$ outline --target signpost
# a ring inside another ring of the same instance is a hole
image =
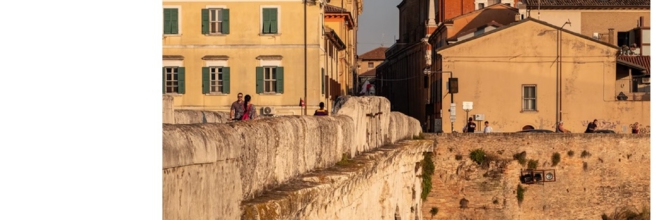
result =
[[[466,112],[466,124],[468,121],[469,111],[473,109],[473,102],[471,102],[465,101],[467,102],[463,102],[463,110],[467,111]]]

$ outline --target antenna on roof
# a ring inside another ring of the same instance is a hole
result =
[[[385,46],[384,45],[384,33],[382,33],[381,40],[381,47]]]

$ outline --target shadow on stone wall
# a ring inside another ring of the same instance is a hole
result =
[[[330,167],[342,159],[342,155],[346,154],[352,156],[403,139],[408,139],[421,132],[421,127],[417,120],[397,112],[390,113],[389,101],[383,97],[346,97],[344,103],[332,117],[306,116],[285,116],[227,123],[183,124],[163,124],[163,219],[240,219],[240,201],[252,199],[266,191],[285,183],[294,177],[315,170]],[[199,114],[193,112],[179,111],[185,114],[189,121],[197,120]],[[213,120],[222,120],[223,115],[213,115]]]

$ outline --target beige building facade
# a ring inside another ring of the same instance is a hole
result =
[[[644,45],[641,43],[640,34],[650,36],[650,31],[642,31],[645,33],[631,33],[631,30],[638,28],[650,28],[651,24],[650,15],[650,0],[630,0],[608,1],[589,1],[583,0],[579,1],[561,0],[522,0],[519,5],[521,15],[547,22],[558,27],[564,26],[564,29],[574,32],[621,47],[624,45],[631,45],[635,42],[642,51],[646,51],[645,55],[650,55],[650,45]]]
[[[329,36],[337,36],[337,32],[326,33],[325,8],[326,1],[318,1],[310,2],[306,5],[294,0],[234,1],[213,2],[194,0],[163,0],[163,95],[173,96],[173,109],[182,109],[221,111],[229,112],[231,103],[237,100],[238,93],[252,96],[251,102],[258,108],[258,114],[262,115],[264,108],[269,107],[271,115],[291,115],[312,114],[320,102],[329,100],[326,89],[333,79],[338,81],[341,76],[330,76],[328,71],[333,62],[340,63],[341,59],[330,58],[330,53],[335,52],[341,54],[343,50],[337,50],[344,41],[329,40]],[[300,108],[301,99],[305,101],[307,108]]]
[[[630,133],[630,124],[639,123],[644,127],[650,125],[650,101],[617,100],[617,47],[590,38],[573,32],[562,31],[560,42],[557,38],[557,31],[561,28],[535,19],[526,19],[490,32],[437,50],[442,59],[442,71],[451,71],[451,75],[458,79],[458,93],[452,94],[456,105],[456,122],[452,124],[454,131],[460,132],[468,117],[477,117],[478,130],[483,129],[483,122],[488,120],[496,132],[513,132],[521,130],[525,125],[530,125],[537,129],[555,130],[557,121],[564,121],[564,127],[573,132],[584,132],[587,123],[595,119],[599,120],[599,129],[612,130],[619,133]],[[449,119],[450,100],[443,82],[447,82],[450,74],[442,74],[442,78],[437,84],[442,94],[442,115],[441,119],[442,131],[451,132],[452,123]],[[463,102],[472,102],[472,109],[468,112],[462,110]],[[562,53],[558,60],[557,48],[559,44]],[[492,42],[515,42],[513,46],[508,43],[489,43]],[[512,47],[525,49],[511,50]],[[557,60],[561,63],[558,69]]]

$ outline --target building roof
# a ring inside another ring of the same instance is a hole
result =
[[[519,9],[510,6],[503,3],[497,3],[499,4],[494,4],[483,8],[478,10],[476,10],[463,14],[457,16],[452,18],[447,19],[442,23],[445,24],[453,24],[455,19],[456,20],[459,19],[459,18],[464,17],[469,15],[487,10],[490,10],[503,8],[511,10],[518,13]]]
[[[346,46],[339,36],[336,33],[333,29],[327,26],[324,26],[324,32],[325,34],[332,43],[336,46],[338,50],[342,50],[346,49]]]
[[[651,61],[650,56],[619,56],[617,60],[617,62],[625,65],[639,68],[639,69],[643,68],[643,69],[647,70],[647,74],[650,74],[650,69]]]
[[[375,77],[376,75],[376,68],[374,68],[370,70],[363,73],[358,76],[362,77]]]
[[[386,57],[385,53],[388,48],[386,47],[378,47],[359,56],[358,58],[364,60],[384,60],[387,58]]]
[[[324,8],[324,11],[327,13],[349,13],[349,11],[343,8],[337,6],[326,4]]]
[[[441,51],[459,45],[472,41],[476,39],[484,37],[498,32],[503,31],[520,24],[528,22],[533,22],[541,24],[558,30],[562,28],[543,21],[532,18],[526,18],[526,19],[516,22],[510,24],[485,33],[453,44],[440,48],[438,48],[435,52]],[[562,32],[586,39],[599,44],[607,46],[612,48],[619,49],[617,46],[608,43],[593,39],[589,37],[566,29],[562,29]]]
[[[484,28],[490,26],[492,26],[498,28],[505,26],[501,24],[493,20],[493,21],[487,23],[477,27],[466,30],[454,35],[454,37],[446,39],[451,41],[452,40],[454,41],[461,37],[475,32],[480,28]]]
[[[543,8],[650,8],[650,0],[525,0],[526,5],[527,3],[527,8],[534,9],[540,5]]]

